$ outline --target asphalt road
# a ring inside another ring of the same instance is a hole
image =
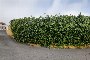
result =
[[[12,39],[8,37],[5,31],[0,31],[0,60],[90,60],[90,49],[51,49],[40,47],[32,47],[22,44],[16,42]]]

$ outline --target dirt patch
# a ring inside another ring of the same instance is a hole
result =
[[[0,41],[2,41],[2,37],[0,35]]]

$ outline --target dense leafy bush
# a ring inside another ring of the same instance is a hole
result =
[[[42,46],[46,46],[46,47],[51,45],[55,45],[59,46],[64,45],[75,45],[73,46],[80,45],[86,45],[90,44],[90,16],[86,16],[80,14],[77,16],[70,15],[72,16],[64,15],[56,15],[54,16],[50,15],[52,16],[47,15],[46,17],[41,17],[41,16],[38,18],[32,17],[28,17],[17,19],[15,19],[11,20],[10,24],[12,31],[14,35],[14,37],[16,40],[16,41],[25,43],[29,43],[40,44]]]

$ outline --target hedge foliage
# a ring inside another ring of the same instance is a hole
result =
[[[25,43],[29,43],[40,44],[42,46],[47,46],[45,47],[52,45],[62,46],[63,45],[74,45],[72,46],[81,45],[86,45],[90,44],[90,16],[87,16],[81,15],[81,13],[77,16],[69,15],[71,16],[65,15],[57,15],[51,16],[53,15],[48,15],[45,17],[40,16],[40,17],[37,18],[33,17],[26,17],[18,19],[14,19],[10,21],[10,26],[12,31],[14,35],[13,35],[16,41]]]

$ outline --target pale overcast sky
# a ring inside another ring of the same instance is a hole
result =
[[[28,17],[32,15],[33,16],[37,16],[44,15],[44,13],[48,14],[52,14],[52,15],[60,13],[63,14],[71,14],[76,15],[81,12],[83,13],[81,14],[88,15],[90,16],[90,0],[0,0],[0,21],[2,21],[8,24],[9,21],[15,18],[19,18]]]

